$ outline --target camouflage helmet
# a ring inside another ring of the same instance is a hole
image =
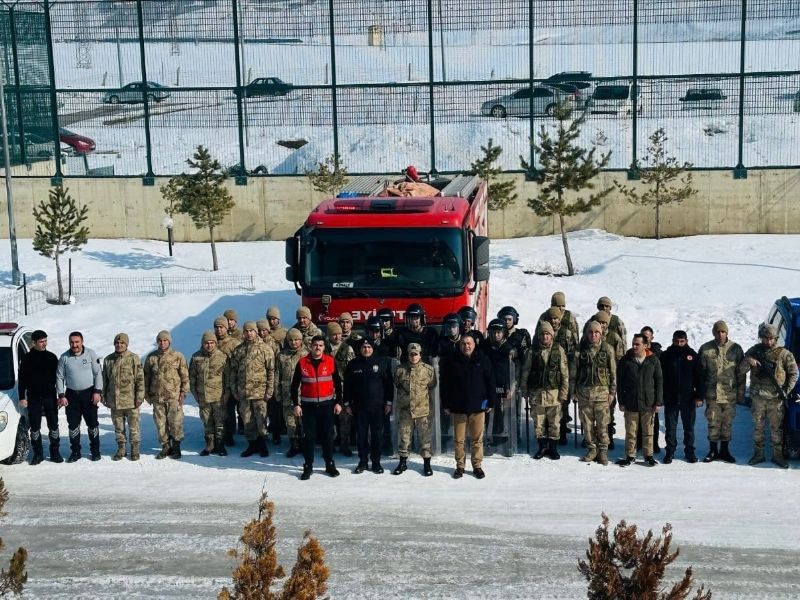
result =
[[[327,325],[327,334],[330,338],[330,336],[343,333],[341,326],[336,322],[329,322]]]
[[[258,331],[258,327],[255,321],[249,320],[243,324],[242,329],[244,331],[251,330]]]
[[[353,322],[353,318],[351,313],[347,312],[343,312],[339,317],[338,321],[341,323],[341,322],[346,321],[351,323]]]
[[[311,312],[309,308],[305,306],[300,306],[296,311],[296,318],[299,319],[303,317],[310,319],[311,319]]]
[[[554,330],[550,323],[546,321],[540,321],[539,326],[540,335],[547,333],[554,336]]]
[[[227,330],[228,325],[228,321],[226,317],[222,316],[215,318],[214,323],[213,322],[214,327],[222,327],[226,329]]]
[[[157,335],[157,336],[156,340],[159,341],[166,340],[171,342],[172,340],[170,332],[167,330],[161,330]]]
[[[601,306],[608,306],[613,309],[613,303],[609,297],[604,296],[599,298],[597,302],[597,306],[598,310],[603,310]]]
[[[286,338],[289,340],[303,340],[303,335],[301,331],[295,328],[292,328],[287,331]]]
[[[608,313],[602,310],[600,310],[592,317],[592,321],[607,325],[610,324],[610,317]]]
[[[723,332],[728,333],[729,329],[727,323],[723,320],[717,320],[712,327],[712,333],[715,334],[719,332]]]
[[[238,313],[233,309],[228,309],[224,311],[223,315],[226,319],[236,321],[238,322],[239,318]]]
[[[129,344],[129,336],[125,333],[118,333],[114,338],[114,343],[118,342],[119,341],[127,345]]]
[[[594,320],[592,320],[587,324],[587,328],[586,329],[587,333],[595,331],[598,332],[602,333],[602,327],[600,323]]]
[[[777,329],[774,325],[770,324],[762,324],[759,328],[758,336],[762,339],[778,339],[778,333]]]
[[[270,306],[267,310],[266,313],[266,317],[269,318],[276,318],[280,319],[281,317],[278,307],[274,306]]]
[[[551,307],[559,307],[566,306],[566,301],[565,292],[557,291],[552,295],[551,300]]]
[[[257,329],[260,331],[267,330],[268,332],[271,328],[270,327],[269,321],[266,319],[259,319],[256,323]]]
[[[209,341],[213,341],[215,342],[217,341],[216,336],[213,331],[208,330],[210,331],[205,331],[202,335],[201,340],[201,344],[203,344]]]
[[[561,311],[557,306],[553,306],[546,311],[546,317],[549,319],[556,318],[560,320],[563,316]]]

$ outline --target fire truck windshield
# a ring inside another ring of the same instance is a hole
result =
[[[452,228],[354,229],[325,229],[307,230],[303,237],[305,253],[303,259],[304,285],[311,288],[324,288],[345,293],[349,290],[420,290],[450,289],[463,287],[466,277],[464,266],[464,247],[461,230]]]

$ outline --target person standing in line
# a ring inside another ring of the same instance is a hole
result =
[[[85,347],[82,332],[74,331],[69,334],[69,349],[60,356],[56,374],[56,385],[60,407],[65,407],[69,430],[71,451],[67,462],[74,462],[81,459],[80,424],[82,418],[86,425],[92,462],[101,460],[98,417],[97,413],[103,387],[102,370],[99,358],[93,350]]]
[[[162,459],[168,456],[173,459],[181,459],[181,442],[184,436],[183,425],[184,417],[183,404],[189,389],[189,380],[188,367],[184,355],[171,347],[172,339],[169,331],[163,330],[157,334],[156,343],[158,348],[147,356],[144,363],[144,371],[146,398],[153,408],[153,417],[161,450],[156,456],[156,459]]]
[[[663,378],[663,389],[666,450],[663,463],[668,465],[672,462],[677,446],[677,427],[679,417],[683,427],[684,456],[688,463],[697,463],[694,443],[695,439],[694,431],[696,416],[696,408],[702,406],[700,383],[701,373],[699,355],[689,346],[686,331],[678,330],[673,333],[672,344],[660,356]]]
[[[50,460],[55,463],[63,463],[63,458],[60,452],[60,441],[58,423],[58,404],[56,390],[56,376],[59,360],[55,354],[47,350],[47,333],[42,330],[35,330],[32,335],[33,346],[30,352],[23,355],[20,360],[18,390],[20,406],[28,410],[30,434],[33,450],[31,465],[37,465],[43,461],[43,448],[41,436],[41,427],[42,415],[46,419],[48,430]]]
[[[126,333],[118,333],[114,339],[114,352],[106,356],[103,362],[103,402],[111,411],[111,416],[114,427],[118,450],[111,460],[118,461],[125,457],[126,449],[125,429],[127,424],[130,447],[130,461],[137,461],[140,457],[140,442],[141,438],[139,409],[144,400],[144,378],[142,364],[138,355],[128,350],[129,338]]]
[[[228,357],[217,346],[217,338],[213,331],[205,331],[201,339],[201,349],[192,355],[189,366],[189,384],[190,390],[199,407],[199,413],[204,429],[205,448],[198,455],[207,457],[212,453],[226,457],[227,451],[224,444],[224,426],[226,413],[225,404],[230,401],[229,394],[225,386],[225,376],[228,366]]]

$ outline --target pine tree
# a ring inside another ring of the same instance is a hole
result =
[[[692,186],[692,175],[688,170],[693,166],[688,161],[680,165],[676,158],[666,153],[665,144],[668,139],[663,128],[659,128],[649,137],[648,152],[644,159],[646,166],[638,168],[642,185],[648,188],[645,192],[640,192],[633,188],[614,182],[618,189],[631,203],[646,206],[652,206],[655,211],[655,238],[660,240],[660,212],[661,206],[673,203],[680,203],[698,193]]]
[[[27,573],[25,570],[25,565],[27,558],[27,551],[20,546],[9,561],[9,567],[7,571],[4,568],[0,573],[0,597],[5,597],[11,594],[19,597],[22,593],[23,587],[27,580]],[[4,481],[0,477],[0,517],[7,516],[4,507],[8,500],[8,493],[5,487]],[[0,538],[0,553],[6,547]]]
[[[579,196],[567,198],[568,191],[579,194],[584,190],[595,189],[592,181],[609,162],[610,152],[595,159],[596,146],[588,150],[575,143],[580,134],[580,129],[585,119],[585,112],[578,119],[571,119],[572,110],[564,105],[559,105],[554,111],[554,116],[557,121],[557,133],[552,137],[543,124],[538,135],[540,144],[532,142],[541,166],[537,171],[521,156],[522,169],[531,174],[540,187],[538,196],[527,200],[528,205],[539,216],[546,217],[558,215],[563,246],[569,275],[575,274],[565,229],[565,217],[587,212],[599,205],[602,199],[612,191],[612,186],[584,198]]]
[[[162,195],[168,203],[167,210],[177,208],[177,212],[189,215],[198,229],[208,228],[212,254],[213,271],[219,270],[215,242],[215,229],[220,226],[235,205],[232,195],[223,184],[228,178],[219,161],[213,158],[208,150],[200,144],[192,158],[185,162],[196,171],[171,178],[168,183],[160,188]]]
[[[498,182],[497,178],[502,172],[501,168],[495,164],[502,152],[502,147],[493,145],[493,139],[489,138],[487,146],[480,146],[484,156],[471,163],[471,173],[480,177],[488,183],[488,210],[502,210],[516,201],[518,195],[514,192],[515,186],[514,181]]]
[[[334,197],[342,190],[349,180],[346,169],[338,155],[332,155],[325,158],[323,162],[317,162],[316,170],[306,171],[306,175],[309,179],[313,188],[329,197]]]
[[[654,539],[652,530],[640,539],[636,525],[628,525],[624,520],[619,522],[613,531],[613,541],[609,536],[609,518],[603,513],[602,524],[596,531],[595,538],[589,540],[589,548],[586,553],[586,560],[578,561],[578,569],[588,582],[588,599],[593,600],[685,600],[691,592],[693,585],[693,572],[691,567],[687,568],[682,579],[666,591],[661,591],[665,569],[678,557],[679,549],[671,553],[672,529],[668,522],[662,529],[662,537]],[[694,596],[693,600],[710,600],[712,594],[701,586]]]
[[[268,500],[267,494],[263,493],[260,500],[258,517],[245,525],[240,541],[244,548],[240,550],[232,549],[229,554],[240,561],[233,572],[233,591],[224,586],[218,596],[218,600],[315,600],[323,596],[327,589],[326,582],[330,573],[324,562],[324,551],[316,538],[305,532],[304,542],[298,549],[297,561],[289,577],[285,582],[281,591],[273,590],[277,580],[285,577],[285,572],[282,566],[278,564],[275,548],[277,534],[273,523],[274,503]]]
[[[88,242],[89,228],[82,224],[87,220],[88,207],[84,206],[79,208],[74,198],[69,194],[69,190],[59,185],[49,191],[48,199],[41,201],[39,205],[33,208],[33,215],[37,224],[33,242],[33,249],[43,256],[55,260],[58,289],[58,303],[65,304],[64,292],[61,274],[60,256],[67,252],[75,252]]]

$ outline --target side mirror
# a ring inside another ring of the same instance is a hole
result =
[[[288,281],[297,282],[298,253],[298,241],[297,237],[290,237],[285,240],[285,260],[288,266],[286,268],[286,278]]]
[[[490,251],[490,241],[489,237],[477,236],[473,238],[472,244],[473,270],[474,274],[473,278],[476,282],[489,280],[490,271],[489,267]]]

